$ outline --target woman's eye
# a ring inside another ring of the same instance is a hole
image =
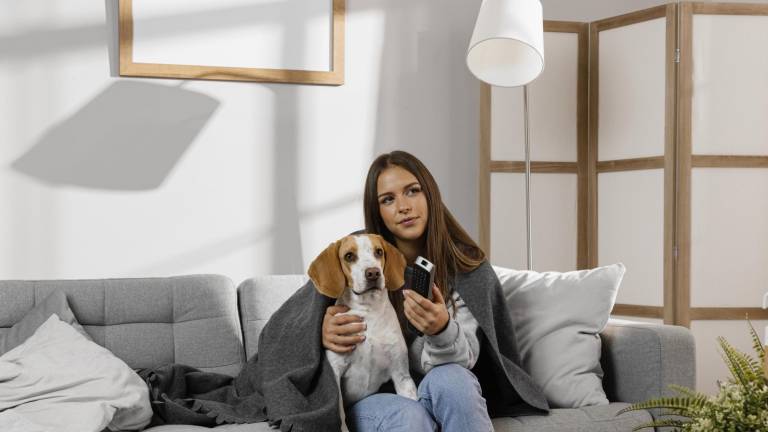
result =
[[[414,194],[421,192],[421,188],[419,187],[414,187],[410,189],[409,190],[409,194],[413,195]]]
[[[382,204],[387,204],[391,202],[392,200],[392,198],[390,197],[385,197],[379,202]]]
[[[379,257],[383,256],[383,249],[379,248],[377,248],[375,252],[375,254],[378,258]]]
[[[349,252],[344,255],[346,261],[350,262],[354,261],[355,257],[355,256],[353,253]]]

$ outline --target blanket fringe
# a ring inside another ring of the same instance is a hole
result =
[[[228,413],[224,413],[212,408],[206,406],[199,400],[194,400],[191,410],[205,415],[214,419],[217,425],[226,424],[239,424],[252,423],[257,422],[253,419],[248,419],[238,416],[232,415]]]

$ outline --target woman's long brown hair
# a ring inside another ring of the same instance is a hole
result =
[[[382,171],[389,167],[396,166],[403,168],[415,176],[421,187],[426,199],[428,211],[427,225],[424,234],[424,256],[435,264],[435,282],[440,289],[444,297],[453,306],[454,279],[457,273],[464,273],[475,269],[486,259],[485,254],[464,229],[460,225],[443,203],[439,189],[432,175],[421,161],[409,153],[402,151],[394,151],[379,156],[373,161],[368,172],[364,194],[364,211],[366,231],[373,234],[379,234],[392,244],[397,245],[394,236],[384,223],[379,208],[377,185],[378,179]],[[398,291],[391,298],[402,324],[403,322],[402,307],[403,295]]]

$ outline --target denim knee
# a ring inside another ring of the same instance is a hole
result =
[[[382,393],[369,396],[355,404],[347,410],[347,424],[352,432],[378,432],[382,431],[401,432],[432,432],[436,429],[436,425],[430,413],[418,402],[393,394]]]
[[[420,384],[418,389],[419,401],[433,416],[444,432],[482,432],[493,431],[493,426],[488,414],[486,401],[483,397],[481,387],[477,378],[472,372],[465,368],[456,364],[445,364],[434,368],[429,371]]]
[[[400,406],[396,416],[400,418],[404,424],[410,425],[411,429],[409,430],[418,431],[433,431],[436,429],[436,425],[430,413],[418,402],[409,400],[410,403],[404,404]]]
[[[481,394],[481,388],[477,377],[469,370],[461,366],[454,363],[450,363],[434,367],[426,374],[419,386],[418,393],[420,398],[445,392],[455,395],[477,395]]]

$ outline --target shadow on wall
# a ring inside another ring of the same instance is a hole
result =
[[[220,104],[216,99],[198,92],[171,86],[133,81],[119,81],[109,86],[75,114],[49,129],[30,150],[13,162],[12,167],[17,171],[52,185],[69,185],[95,189],[120,190],[150,190],[160,186]]]

